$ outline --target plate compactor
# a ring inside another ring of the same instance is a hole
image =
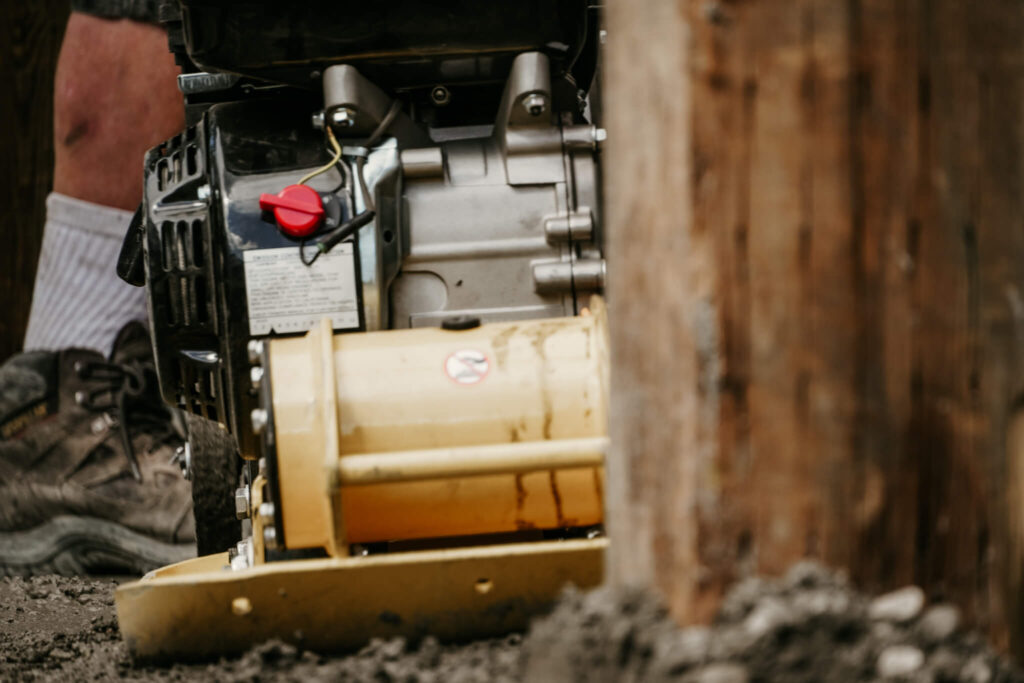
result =
[[[273,636],[319,650],[351,650],[373,637],[433,635],[447,641],[520,630],[570,582],[585,588],[601,582],[604,552],[603,503],[608,364],[598,166],[603,131],[594,125],[599,34],[597,12],[583,0],[393,1],[376,3],[173,0],[160,9],[182,69],[188,129],[146,155],[144,200],[126,239],[118,269],[123,278],[147,289],[155,355],[163,397],[190,415],[190,441],[179,458],[192,482],[200,557],[153,572],[117,590],[117,618],[135,658],[197,658],[232,653]]]

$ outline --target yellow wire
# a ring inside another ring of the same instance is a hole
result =
[[[335,151],[335,155],[333,159],[322,167],[311,172],[298,181],[298,185],[303,185],[313,178],[333,168],[338,162],[342,155],[342,149],[336,139],[330,126],[325,125],[329,141]]]

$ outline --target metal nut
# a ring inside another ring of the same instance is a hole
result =
[[[271,526],[269,527],[265,527],[263,531],[264,541],[264,545],[266,549],[273,550],[277,549],[276,529]]]
[[[250,514],[250,492],[248,487],[240,487],[235,490],[235,506],[236,518],[240,520],[248,518]]]
[[[543,94],[537,93],[533,93],[524,98],[523,102],[523,106],[530,115],[536,117],[544,113],[546,106],[546,98]]]
[[[260,366],[257,365],[250,368],[250,380],[252,388],[257,391],[260,389],[264,375],[264,369]]]
[[[347,107],[341,107],[331,112],[331,123],[336,126],[343,127],[352,127],[355,123],[356,112],[352,109]]]
[[[253,432],[258,435],[264,431],[268,422],[268,414],[266,410],[261,408],[252,409],[250,416]]]
[[[253,365],[260,365],[262,362],[262,357],[264,350],[264,342],[259,339],[253,339],[248,342],[247,347],[248,361]]]
[[[191,482],[192,476],[192,450],[190,442],[186,441],[183,445],[179,446],[175,451],[172,462],[178,464],[181,470],[183,478]]]
[[[257,511],[260,521],[260,522],[266,526],[272,526],[274,522],[275,512],[275,507],[273,502],[262,502]]]
[[[441,106],[446,105],[450,102],[451,95],[449,90],[443,85],[436,85],[431,91],[430,96],[435,105]]]

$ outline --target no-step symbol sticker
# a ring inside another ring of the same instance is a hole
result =
[[[479,383],[488,373],[490,364],[486,354],[478,350],[472,349],[466,349],[457,351],[448,356],[445,362],[445,371],[449,378],[458,384],[467,385]]]

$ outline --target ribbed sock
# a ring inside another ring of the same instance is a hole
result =
[[[47,197],[47,216],[41,253],[36,276],[29,322],[24,343],[25,350],[77,347],[94,349],[107,355],[121,326],[132,320],[146,320],[145,289],[131,286],[120,279],[115,270],[122,241],[132,216],[130,212],[77,199],[54,192]]]

